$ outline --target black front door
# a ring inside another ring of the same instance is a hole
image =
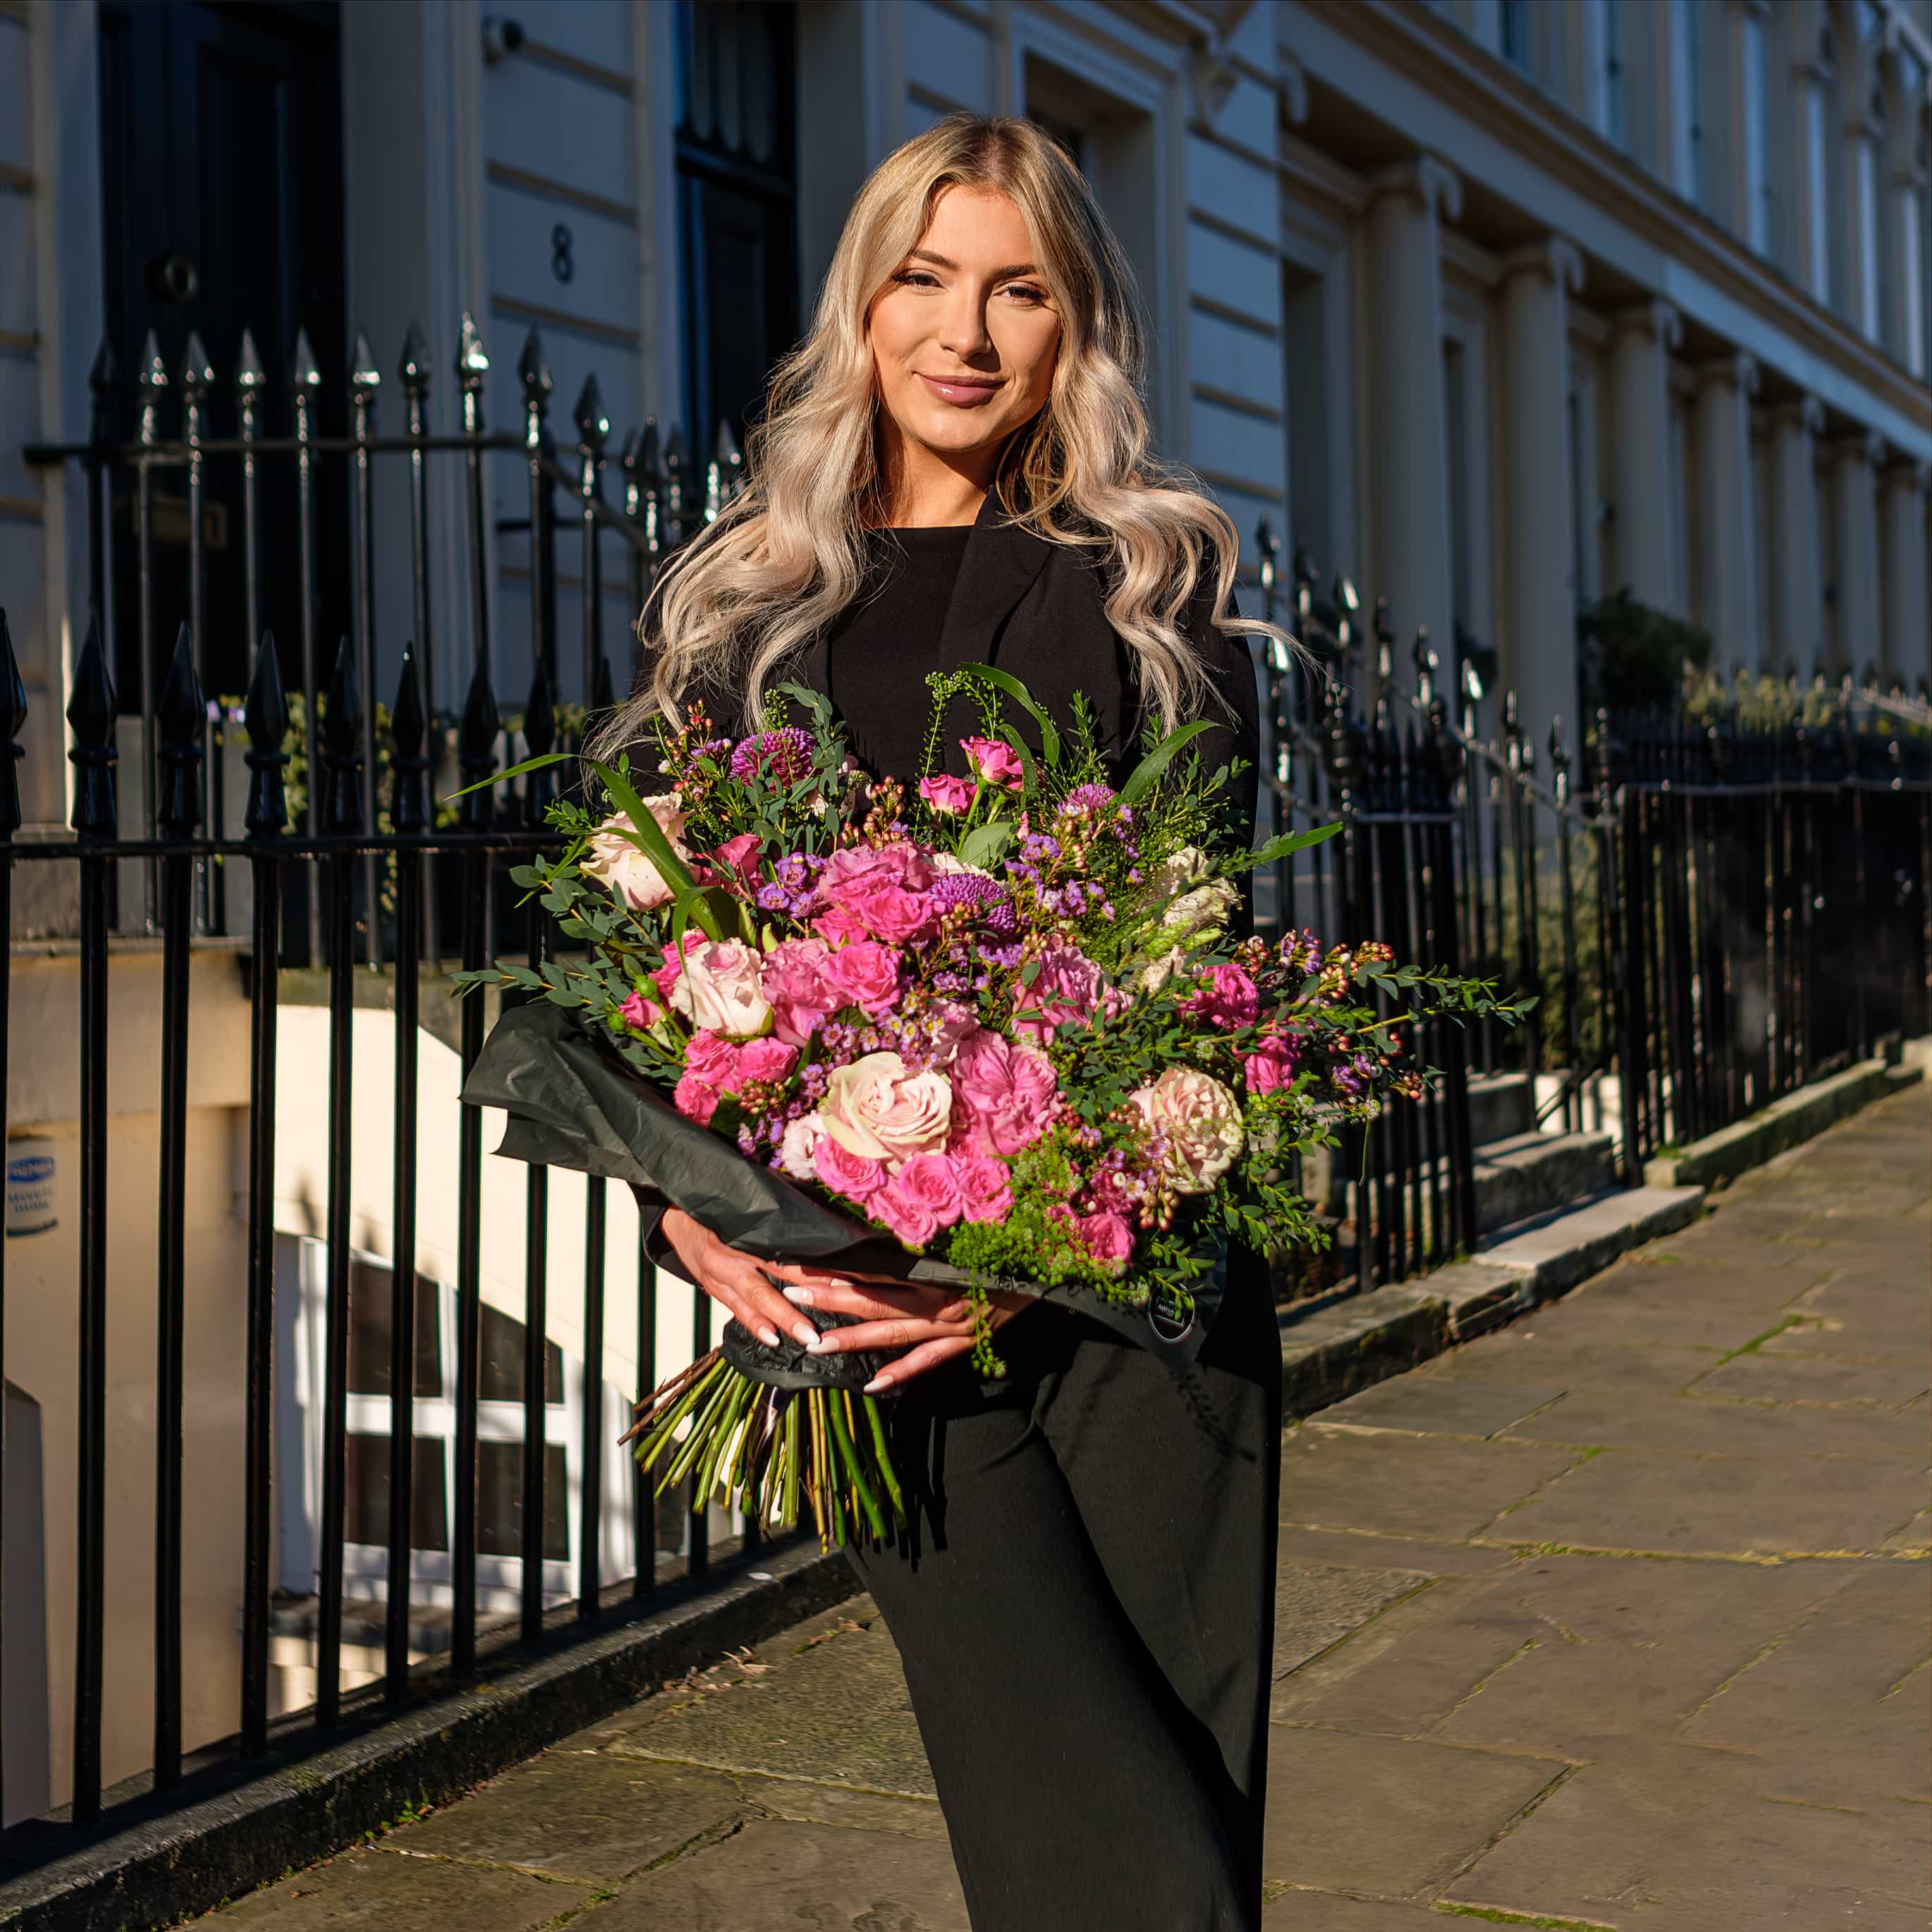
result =
[[[340,20],[335,0],[262,0],[234,6],[187,0],[102,0],[99,14],[106,328],[123,378],[111,430],[118,438],[135,434],[142,344],[152,330],[169,379],[160,424],[164,440],[182,434],[182,380],[190,333],[198,334],[213,370],[206,433],[231,438],[238,430],[236,382],[244,328],[250,331],[265,378],[259,429],[267,436],[290,434],[292,354],[298,330],[305,330],[322,375],[318,429],[335,434],[346,429]],[[200,669],[208,697],[236,696],[246,688],[253,641],[246,634],[242,499],[239,461],[220,455],[208,460],[203,518],[205,616]],[[286,458],[262,462],[257,530],[262,623],[276,632],[288,684],[302,682],[295,474]],[[172,468],[156,472],[152,598],[154,691],[190,603],[186,473]],[[317,653],[325,674],[348,619],[346,502],[339,460],[318,477]],[[123,476],[114,502],[116,676],[123,711],[141,710],[140,598],[130,481]]]

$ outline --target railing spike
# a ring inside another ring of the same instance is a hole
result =
[[[0,746],[0,840],[10,839],[22,823],[17,769],[25,749],[19,741],[28,713],[26,696],[4,608],[0,610],[0,724],[4,727],[4,746]]]
[[[146,336],[142,352],[141,366],[137,376],[138,387],[148,393],[150,402],[156,394],[170,387],[170,380],[155,332],[151,328]]]
[[[459,377],[462,387],[466,390],[480,386],[489,371],[490,364],[481,333],[472,314],[466,310],[461,316],[458,363]]]
[[[366,332],[358,331],[352,352],[350,378],[352,389],[358,401],[370,400],[381,386],[382,376],[376,362]]]
[[[245,704],[244,717],[249,744],[244,757],[252,775],[244,824],[255,837],[273,836],[282,832],[287,820],[283,772],[290,759],[284,745],[288,727],[288,710],[273,631],[263,632]]]
[[[185,348],[182,382],[184,395],[190,400],[199,400],[215,380],[215,375],[198,332],[190,331]]]
[[[351,640],[343,635],[324,698],[321,736],[322,758],[328,781],[324,807],[324,830],[332,833],[358,833],[364,830],[361,778],[362,763],[362,702]]]
[[[458,764],[465,787],[477,787],[496,770],[495,742],[500,728],[500,712],[483,662],[479,658],[473,672],[458,728]],[[469,790],[462,802],[466,824],[488,829],[495,820],[494,791],[487,788]]]
[[[555,716],[549,680],[541,663],[537,668],[526,705],[523,734],[526,754],[533,758],[547,755],[554,748],[556,734]],[[556,795],[555,767],[543,767],[526,774],[524,779],[523,817],[525,825],[536,828],[544,824],[548,806]]]
[[[104,334],[100,343],[89,370],[88,388],[97,399],[110,394],[117,382],[120,371],[110,340]]]
[[[418,392],[428,387],[433,372],[429,346],[425,334],[418,322],[412,318],[408,323],[398,372],[406,390]]]
[[[242,334],[235,379],[236,392],[244,403],[252,406],[266,386],[266,375],[251,331],[244,328]]]
[[[195,663],[190,627],[184,622],[178,628],[176,644],[157,706],[157,760],[160,768],[156,819],[164,837],[188,838],[202,820],[200,769],[204,760],[207,709]]]
[[[554,388],[553,380],[538,329],[533,327],[528,331],[516,369],[524,391],[526,404],[539,397],[548,398]]]
[[[637,470],[640,479],[646,490],[661,488],[666,479],[658,426],[654,416],[646,417],[637,453]]]
[[[111,838],[116,834],[117,816],[114,767],[118,757],[114,741],[116,700],[96,616],[91,619],[76,670],[67,715],[74,741],[68,755],[76,772],[70,820],[74,830],[84,838]]]
[[[594,372],[586,376],[574,409],[573,419],[580,433],[580,446],[586,453],[593,455],[602,453],[612,427],[602,403],[601,390]]]
[[[395,698],[390,714],[392,777],[391,820],[397,834],[420,832],[428,822],[424,783],[430,761],[424,750],[427,724],[413,648],[405,646]]]
[[[322,380],[322,373],[305,328],[298,328],[292,352],[290,377],[290,388],[298,392],[313,392],[320,389]]]

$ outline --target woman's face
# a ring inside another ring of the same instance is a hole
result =
[[[884,412],[905,445],[902,456],[922,449],[986,487],[1005,440],[1040,411],[1048,396],[1062,328],[1016,203],[998,190],[952,185],[936,202],[929,225],[872,306],[867,321]]]

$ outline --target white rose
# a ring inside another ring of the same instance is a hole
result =
[[[802,1180],[812,1180],[818,1178],[814,1152],[825,1130],[821,1118],[814,1112],[789,1122],[784,1130],[779,1151],[781,1167],[788,1174]]]
[[[1226,1086],[1196,1069],[1171,1066],[1152,1083],[1136,1090],[1129,1100],[1150,1130],[1166,1137],[1168,1178],[1178,1193],[1209,1192],[1241,1150],[1244,1135],[1240,1104]]]
[[[1225,926],[1240,896],[1237,888],[1226,879],[1212,879],[1171,903],[1162,916],[1162,929],[1190,934],[1217,931]]]
[[[582,875],[606,889],[637,910],[649,910],[669,902],[674,894],[652,862],[626,834],[634,829],[628,817],[620,812],[607,819],[590,837],[578,866]],[[642,800],[680,860],[691,856],[681,842],[687,820],[675,794],[666,794]]]
[[[1152,887],[1156,901],[1168,898],[1204,879],[1209,869],[1205,856],[1198,848],[1190,846],[1176,851],[1160,863],[1153,876]]]
[[[697,1029],[707,1029],[730,1039],[742,1040],[760,1036],[770,1028],[772,1011],[762,991],[761,956],[756,947],[737,940],[707,943],[688,952],[670,995],[670,1004]]]
[[[1163,988],[1172,975],[1184,964],[1186,956],[1183,949],[1177,946],[1146,965],[1141,974],[1139,983],[1144,992],[1150,994],[1157,993]]]

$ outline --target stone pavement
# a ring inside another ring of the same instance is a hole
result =
[[[1706,1218],[1520,1322],[1320,1413],[1286,1442],[1268,1851],[1268,1932],[1415,1932],[1468,1921],[1648,1932],[1924,1932],[1932,1905],[1926,1483],[1932,1295],[1932,1088],[1917,1086],[1736,1184]],[[290,1932],[354,1926],[394,1932],[758,1932],[808,1925],[868,1932],[964,1932],[965,1915],[892,1642],[862,1599],[616,1717],[371,1846],[274,1885],[216,1915]]]

